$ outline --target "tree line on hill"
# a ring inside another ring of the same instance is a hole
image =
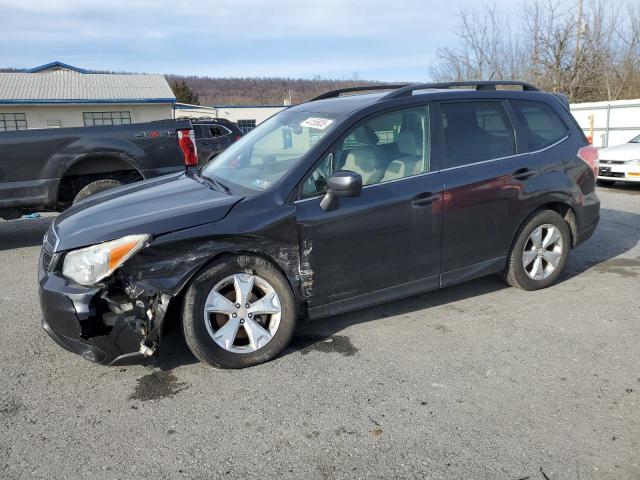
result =
[[[296,104],[305,102],[321,94],[332,90],[363,85],[382,84],[378,82],[355,80],[331,80],[317,77],[312,79],[274,78],[219,78],[172,75],[165,75],[169,82],[179,102],[206,105],[282,105],[286,103]]]

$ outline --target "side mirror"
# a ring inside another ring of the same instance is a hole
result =
[[[362,189],[362,178],[360,174],[346,170],[342,170],[334,173],[328,180],[327,185],[327,192],[319,206],[325,211],[330,211],[336,209],[339,204],[338,197],[356,197],[361,195]]]

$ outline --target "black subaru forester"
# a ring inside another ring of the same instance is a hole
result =
[[[559,277],[570,251],[591,236],[598,222],[600,204],[595,192],[598,157],[569,112],[566,98],[520,82],[461,82],[442,84],[395,85],[355,88],[332,92],[274,115],[204,167],[117,188],[87,199],[57,217],[45,237],[39,266],[40,292],[44,329],[63,347],[96,362],[113,364],[157,352],[167,318],[176,311],[188,346],[201,361],[227,368],[241,368],[270,360],[289,344],[297,319],[317,319],[443,287],[484,275],[501,274],[509,284],[529,291],[547,287]]]

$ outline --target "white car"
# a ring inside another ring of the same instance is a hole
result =
[[[599,159],[598,184],[605,186],[613,185],[615,181],[640,182],[640,136],[637,136],[627,143],[606,148],[599,150]]]

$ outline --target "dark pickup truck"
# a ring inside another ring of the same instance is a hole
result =
[[[125,125],[35,130],[0,133],[0,217],[7,219],[19,218],[26,211],[61,210],[92,194],[121,185],[182,170],[198,163],[196,142],[192,123],[188,120],[168,120]]]
[[[193,125],[196,139],[199,162],[202,166],[207,163],[244,135],[240,129],[237,124],[226,119],[218,118],[201,117],[190,119]]]

